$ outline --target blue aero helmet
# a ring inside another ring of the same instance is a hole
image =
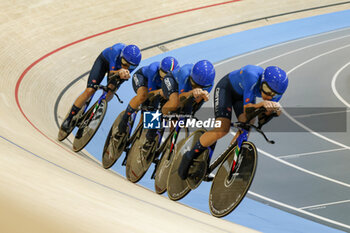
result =
[[[134,66],[138,66],[141,60],[141,56],[142,57],[140,49],[135,45],[126,45],[128,46],[124,47],[121,53],[121,57],[125,59],[128,63]]]
[[[215,69],[213,65],[210,61],[206,60],[200,60],[202,61],[198,61],[193,67],[191,73],[191,78],[194,83],[201,87],[207,87],[212,86],[215,78]]]
[[[270,66],[265,69],[261,81],[262,87],[265,83],[271,91],[281,95],[285,92],[288,86],[288,78],[286,72],[280,68],[276,66]],[[265,93],[264,89],[263,90]]]
[[[175,69],[179,66],[178,61],[173,57],[169,56],[162,59],[160,66],[160,69],[165,73],[170,72],[168,71],[173,71]]]

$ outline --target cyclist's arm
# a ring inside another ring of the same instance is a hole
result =
[[[182,98],[180,97],[184,97],[187,98],[192,95],[193,91],[194,90],[189,90],[191,91],[181,93],[179,96],[180,100]]]
[[[258,108],[263,107],[264,104],[263,103],[264,101],[261,102],[256,104],[250,103],[249,103],[245,105],[244,106],[244,110],[246,110],[246,108],[255,107],[253,108]]]
[[[198,103],[202,101],[202,100],[207,101],[209,100],[209,93],[206,91],[199,88],[196,88],[187,92],[184,92],[179,95],[180,99],[181,97],[185,97],[187,98],[192,95],[195,97],[195,101]]]
[[[274,111],[273,110],[269,111],[267,111],[259,115],[259,125],[264,124],[265,124],[269,121],[275,116],[279,116],[281,114],[281,110],[279,109]],[[246,122],[248,117],[247,116],[247,108],[251,108],[252,107],[256,109],[258,108],[265,107],[267,110],[266,103],[268,102],[272,102],[270,101],[262,101],[262,102],[255,104],[250,103],[245,105],[244,108],[244,114],[241,115],[239,121],[244,122]],[[256,120],[256,117],[255,117],[249,122],[252,124],[254,124]],[[262,123],[263,122],[265,123]]]
[[[180,103],[179,98],[179,94],[177,92],[173,92],[169,97],[169,99],[164,105],[162,108],[162,113],[165,115],[169,114],[169,112],[176,111],[179,106]]]
[[[128,79],[132,76],[130,76],[130,71],[126,69],[122,68],[118,70],[110,70],[108,74],[109,78],[113,78]]]
[[[154,90],[149,92],[150,95],[159,95],[164,96],[161,87],[160,89]]]
[[[246,108],[252,107],[257,108],[265,107],[267,110],[265,114],[268,115],[276,113],[278,117],[281,113],[281,111],[280,106],[278,102],[268,101],[262,101],[262,102],[255,104],[250,103],[245,105],[244,106],[244,112],[246,112]]]
[[[242,122],[246,122],[248,120],[247,113],[247,109],[252,108],[256,109],[262,107],[263,107],[263,103],[261,102],[256,104],[255,103],[251,103],[245,104],[243,110],[243,114],[240,115],[238,119],[238,120]],[[253,124],[255,123],[255,118],[251,119],[250,123]]]

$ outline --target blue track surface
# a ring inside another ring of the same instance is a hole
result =
[[[142,61],[141,67],[154,61],[158,61],[164,57],[170,55],[175,56],[179,60],[181,64],[192,63],[202,59],[207,59],[215,63],[242,54],[255,50],[292,40],[347,27],[350,27],[350,10],[339,12],[292,21],[250,30],[222,37],[177,49]],[[306,232],[340,232],[340,231],[302,218],[263,204],[247,198],[245,198],[238,208],[231,214],[224,219],[264,232]],[[86,148],[90,153],[100,160],[105,139],[112,124],[119,112],[125,109],[128,101],[134,96],[134,92],[132,91],[131,82],[126,82],[118,92],[126,104],[121,105],[114,98],[110,103],[108,112],[100,129]],[[208,198],[210,184],[204,182],[198,189],[191,193],[185,198],[181,202],[190,206],[209,213]],[[150,172],[138,183],[154,191],[154,181],[150,179]],[[120,166],[122,161],[118,161],[112,169],[116,170],[120,174],[125,175],[125,168]],[[150,170],[153,171],[153,164]],[[123,155],[120,160],[124,159]]]

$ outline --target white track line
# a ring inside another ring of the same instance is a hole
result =
[[[282,46],[296,42],[309,39],[323,36],[328,34],[332,34],[348,30],[350,30],[349,28],[344,28],[342,29],[341,29],[324,33],[311,36],[307,37],[305,37],[289,41],[274,45],[263,48],[246,53],[242,54],[238,56],[233,57],[226,60],[224,60],[215,64],[215,66],[219,66],[228,62],[247,56],[257,53],[274,48]],[[334,39],[329,39],[332,40]],[[289,55],[289,52],[288,53]]]
[[[303,153],[293,154],[281,156],[278,156],[278,158],[283,159],[297,158],[308,155],[320,154],[322,153],[333,152],[337,151],[348,150],[345,148],[337,148],[339,149],[334,149],[328,150],[318,151]]]
[[[350,201],[350,200],[342,200],[344,201],[340,201],[327,203],[315,205],[303,207],[299,208],[302,209],[309,209],[320,208],[332,205],[342,204],[345,203],[349,203]]]
[[[346,44],[348,45],[342,46],[337,48],[326,52],[318,55],[312,58],[305,61],[306,62],[300,63],[300,64],[296,66],[292,69],[287,72],[288,75],[294,71],[302,66],[304,66],[304,65],[313,61],[323,56],[328,55],[335,52],[339,50],[346,49],[344,48],[350,47],[350,44]],[[265,63],[264,61],[263,63]]]
[[[336,89],[335,85],[336,81],[336,80],[338,76],[346,67],[350,65],[350,62],[349,62],[346,64],[338,70],[334,76],[333,76],[331,85],[332,89],[333,92],[338,99],[345,105],[349,108],[350,108],[350,104],[342,98]]]
[[[313,217],[330,223],[350,229],[350,226],[327,218],[317,215],[311,213],[280,202],[276,201],[253,192],[249,191],[250,194],[270,202],[278,205]],[[317,37],[342,31],[349,30],[349,28],[339,30],[330,32],[308,37],[303,38],[283,43],[268,47],[248,53],[226,60],[216,64],[216,66],[247,56],[263,51],[276,47],[282,46],[286,44]],[[346,187],[350,187],[350,185],[343,182],[332,179],[319,174],[314,172],[312,172],[282,160],[262,150],[258,149],[258,151],[279,162],[292,167],[303,172],[313,175],[325,180],[337,183]],[[331,142],[343,148],[350,149],[349,147],[341,143],[337,142],[322,135],[313,131],[296,120],[292,117],[285,111],[283,112],[295,123],[308,131],[313,134],[323,139]],[[301,64],[290,71],[287,73],[290,73],[301,66]],[[273,60],[272,58],[267,61]],[[286,55],[291,53],[290,51]],[[266,62],[262,62],[261,65]],[[307,63],[302,63],[303,65]],[[335,39],[331,39],[330,41]],[[235,134],[231,132],[233,135]]]
[[[327,115],[334,114],[343,113],[350,112],[350,110],[345,110],[347,111],[336,111],[332,112],[320,113],[309,114],[299,115],[293,115],[294,118],[302,118],[316,116]]]
[[[350,184],[340,181],[333,179],[317,173],[315,172],[310,171],[288,162],[274,156],[273,155],[258,148],[257,149],[258,151],[268,157],[286,165],[294,168],[305,173],[312,175],[325,180],[350,188]]]
[[[296,49],[282,54],[266,60],[258,65],[265,63],[290,54],[300,51],[319,45],[334,41],[345,38],[350,37],[350,35],[345,35],[347,36],[343,36],[327,40],[323,41],[313,44]]]
[[[301,127],[308,131],[312,134],[327,141],[344,148],[349,149],[350,149],[350,147],[346,145],[329,138],[326,137],[318,133],[313,131],[309,128],[298,121],[291,116],[289,114],[287,111],[283,111],[283,115],[284,113],[288,118]]]
[[[332,143],[344,148],[349,149],[350,149],[350,147],[346,145],[329,138],[322,135],[316,132],[315,132],[303,124],[298,121],[290,115],[287,111],[283,111],[286,116],[291,120],[298,125],[316,136],[321,138]],[[350,47],[350,44],[348,44],[348,45],[340,47],[337,48],[321,54],[310,59],[296,66],[292,69],[287,72],[288,75],[292,72],[304,65],[321,57],[332,53],[345,48]]]
[[[323,217],[309,212],[299,208],[296,208],[292,206],[277,201],[261,195],[253,192],[252,191],[248,191],[249,194],[251,195],[275,204],[294,211],[297,212],[301,213],[326,222],[343,227],[349,229],[350,229],[350,225],[348,225]]]
[[[318,137],[344,148],[349,149],[350,149],[350,147],[346,145],[329,138],[326,137],[320,134],[315,132],[309,128],[298,121],[293,117],[286,111],[284,109],[283,113],[290,119],[295,123],[306,130]],[[287,72],[288,75],[292,72],[304,65],[321,57],[332,53],[345,48],[350,47],[350,44],[343,46],[336,49],[331,50],[327,52],[323,53],[308,60],[296,66],[292,69]],[[265,62],[265,61],[258,64],[259,65],[264,64]],[[277,57],[268,60],[270,61],[276,58]],[[289,52],[285,54],[289,54],[292,52]],[[325,41],[326,42],[330,40]],[[305,46],[308,47],[310,46]],[[296,51],[298,50],[293,50]],[[282,55],[278,56],[279,57]]]
[[[259,152],[270,158],[279,162],[283,164],[298,170],[305,173],[315,176],[324,180],[332,182],[346,187],[350,188],[350,184],[340,181],[333,179],[317,173],[315,172],[310,171],[306,169],[302,168],[298,166],[283,160],[269,153],[258,148],[257,147],[258,152]],[[232,135],[236,135],[232,132],[231,133]]]

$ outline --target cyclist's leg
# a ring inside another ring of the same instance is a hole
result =
[[[147,100],[148,94],[147,84],[148,80],[143,75],[139,75],[137,71],[133,76],[132,82],[133,88],[137,95],[132,98],[127,107],[121,121],[120,122],[118,127],[119,131],[119,133],[125,133],[127,129],[127,123],[132,113],[137,111],[138,107],[144,102]]]
[[[184,154],[178,171],[179,176],[183,179],[186,179],[189,168],[192,163],[193,159],[197,158],[200,154],[213,144],[219,139],[226,135],[229,131],[230,127],[232,111],[232,99],[233,101],[232,92],[232,87],[229,80],[228,76],[224,76],[215,87],[214,99],[215,115],[216,120],[221,122],[221,128],[215,128],[205,133],[201,136],[199,140],[192,149]]]
[[[83,93],[76,99],[73,105],[74,106],[76,106],[80,110],[89,99],[93,96],[96,91],[94,88],[87,87]]]
[[[95,89],[94,85],[97,85],[101,83],[103,79],[105,74],[108,72],[109,66],[108,61],[103,57],[102,52],[95,61],[91,70],[89,76],[87,84],[87,88],[85,90],[75,101],[71,108],[69,115],[62,124],[62,129],[64,130],[69,128],[70,126],[71,121],[74,115],[76,115],[86,102],[90,100],[91,96],[95,93],[96,89]]]
[[[233,108],[237,119],[241,122],[245,122],[246,120],[245,115],[243,113],[244,109],[243,108],[243,97],[240,98],[239,95],[237,99],[236,97],[235,100],[232,105]],[[233,139],[232,139],[230,144],[233,144],[236,140],[238,137],[242,132],[241,130],[238,130],[235,135]]]
[[[231,121],[229,118],[223,117],[218,117],[214,120],[221,122],[221,127],[212,129],[213,130],[208,131],[205,133],[200,137],[199,142],[202,146],[206,148],[210,146],[216,142],[219,139],[223,137],[228,133],[230,129],[230,125]]]
[[[109,68],[109,64],[107,60],[103,57],[102,52],[97,58],[94,63],[90,72],[87,83],[87,87],[85,91],[78,97],[74,103],[74,105],[80,108],[87,102],[96,91],[97,89],[94,85],[99,85],[102,81],[106,73],[108,73]]]
[[[195,159],[210,146],[216,143],[216,141],[225,136],[229,131],[231,122],[230,119],[222,117],[218,117],[220,118],[216,118],[216,121],[221,121],[221,127],[208,131],[201,136],[199,140],[192,149],[184,154],[178,171],[179,175],[182,179],[186,179],[187,177],[188,170],[190,166],[192,163],[193,159]]]

